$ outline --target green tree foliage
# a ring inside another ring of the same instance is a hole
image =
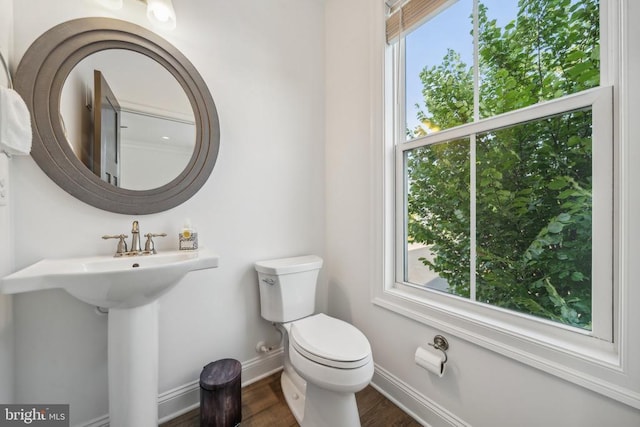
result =
[[[474,268],[478,301],[584,328],[591,326],[591,155],[591,111],[573,112],[476,135],[476,260]],[[501,29],[483,4],[479,8],[479,110],[481,119],[581,91],[599,85],[599,9],[597,0],[519,0],[517,18]],[[406,154],[409,241],[431,246],[433,260],[422,259],[423,263],[447,281],[450,292],[469,298],[470,267],[470,193],[470,138],[417,148]],[[473,121],[473,68],[462,62],[459,53],[449,50],[439,65],[424,69],[420,75],[423,86],[424,106],[417,118],[432,128],[449,128]],[[408,131],[411,137],[424,135],[424,129]]]

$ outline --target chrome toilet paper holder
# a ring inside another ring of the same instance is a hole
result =
[[[449,346],[448,342],[444,336],[440,335],[436,335],[433,340],[433,343],[428,343],[428,345],[433,347],[438,350],[439,350],[443,353],[444,357],[444,361],[442,362],[443,364],[447,362],[448,358],[446,351],[447,349],[448,351]]]

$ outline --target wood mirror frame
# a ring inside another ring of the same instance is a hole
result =
[[[168,210],[184,202],[199,190],[211,174],[218,155],[220,138],[218,115],[213,99],[203,79],[188,59],[176,48],[156,34],[138,25],[110,18],[81,18],[60,24],[41,35],[26,51],[17,69],[14,87],[24,99],[32,115],[33,143],[31,155],[42,170],[65,191],[88,204],[107,211],[125,214],[148,214]],[[60,101],[63,85],[71,70],[84,58],[94,53],[107,49],[125,49],[143,54],[155,60],[173,75],[186,93],[194,112],[196,127],[196,138],[194,152],[184,171],[169,183],[155,189],[140,191],[119,188],[108,184],[95,175],[77,158],[68,142],[60,118]]]

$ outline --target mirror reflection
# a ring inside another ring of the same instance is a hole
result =
[[[84,59],[75,66],[65,81],[60,101],[61,123],[72,151],[93,173],[112,185],[132,190],[147,190],[161,187],[180,175],[193,155],[196,136],[194,115],[189,100],[177,80],[161,65],[143,54],[123,49],[112,49],[97,52]]]

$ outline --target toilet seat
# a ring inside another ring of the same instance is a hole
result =
[[[323,314],[318,314],[292,322],[290,330],[290,342],[294,349],[307,359],[326,366],[343,369],[355,369],[366,365],[371,359],[371,350],[369,342],[362,332],[350,324]]]

